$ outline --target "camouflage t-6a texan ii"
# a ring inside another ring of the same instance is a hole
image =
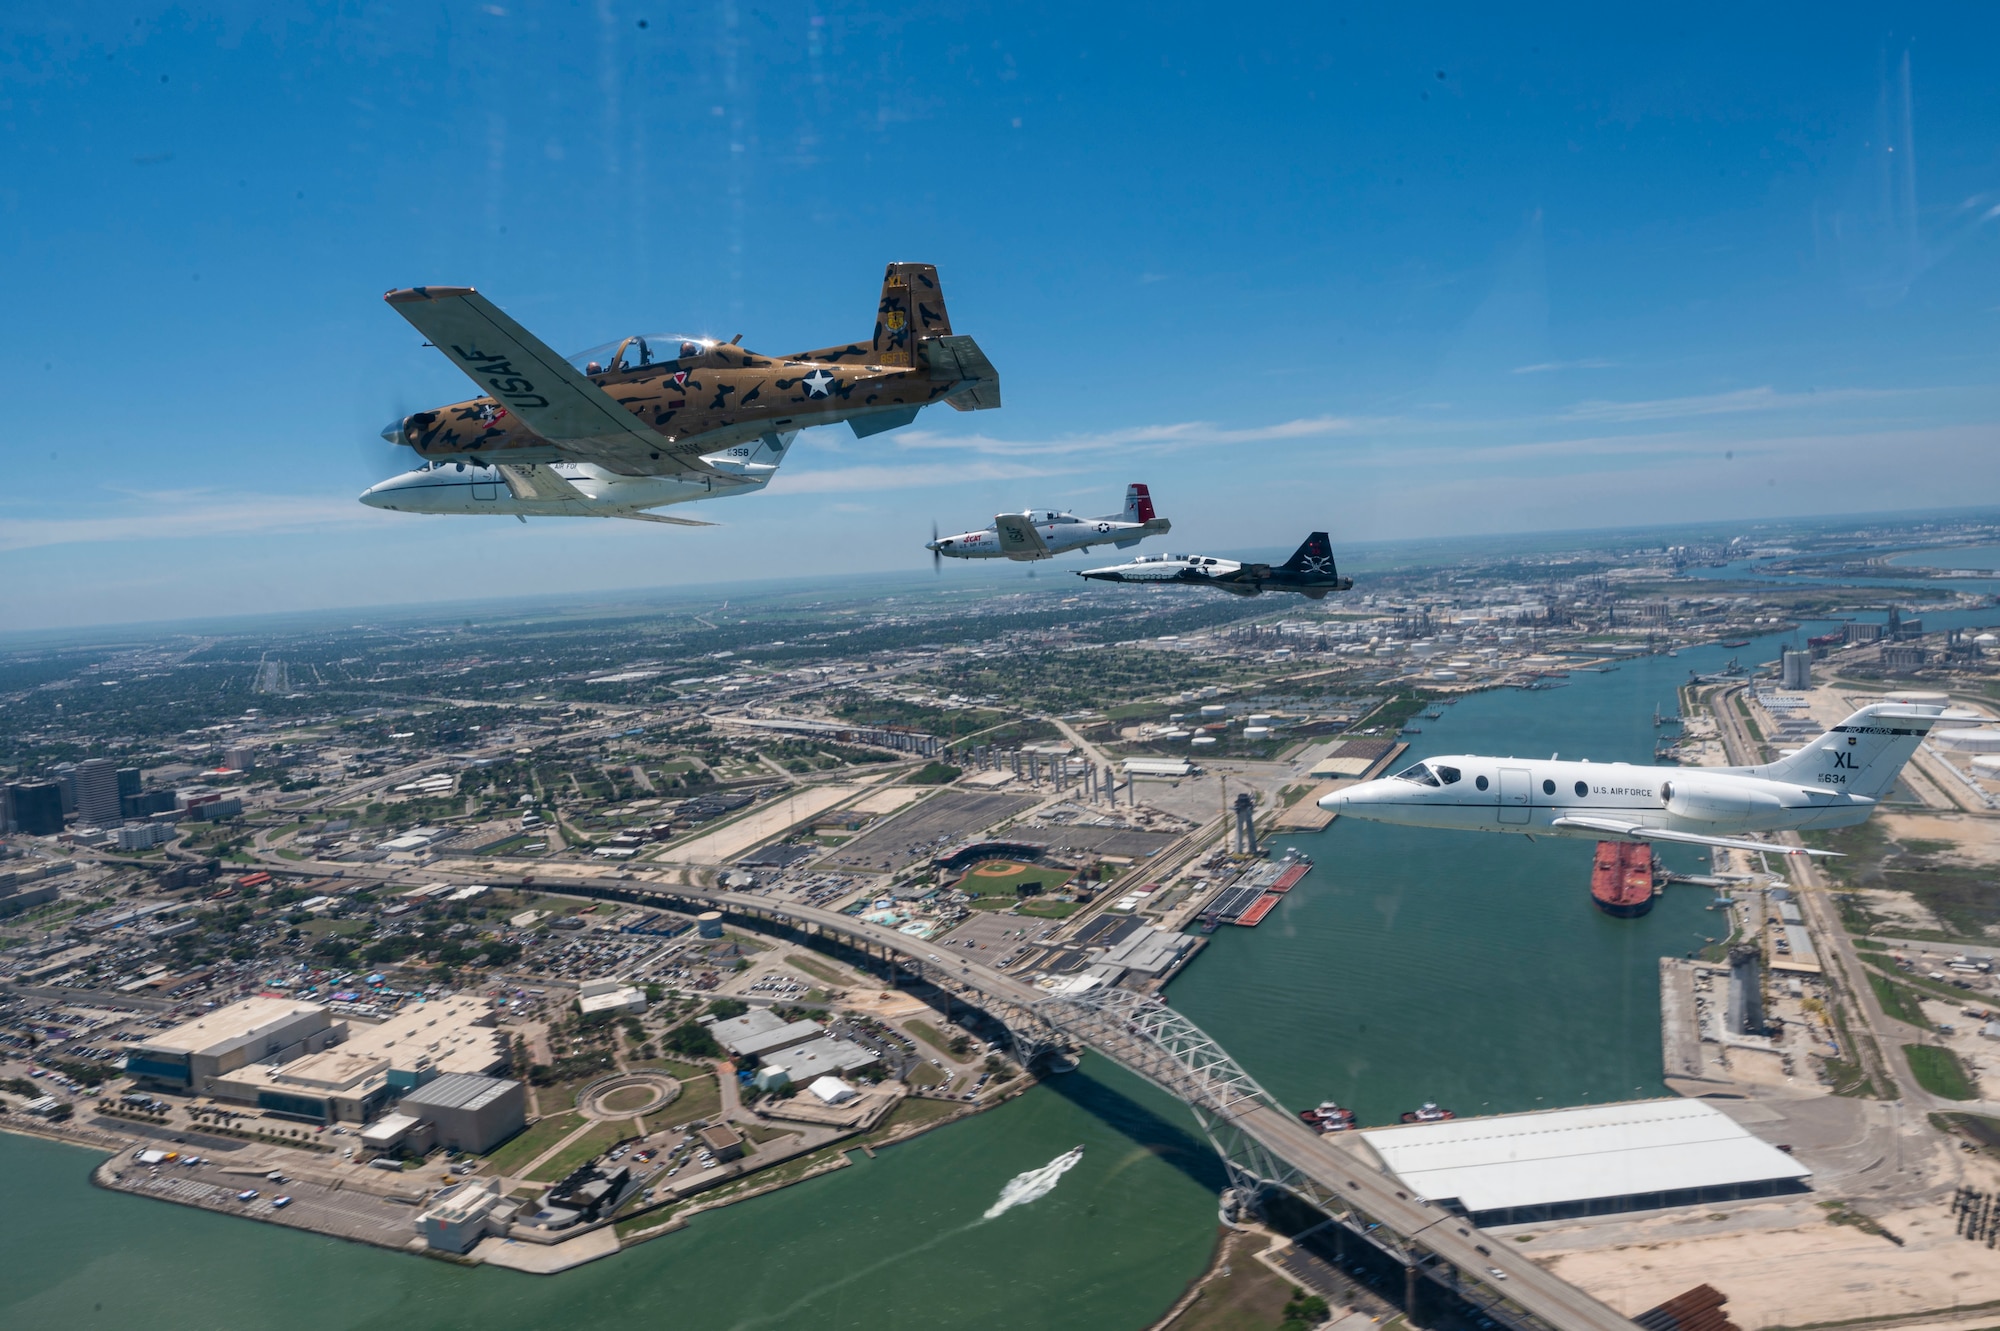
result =
[[[699,336],[635,334],[568,358],[558,355],[478,292],[466,287],[421,287],[388,291],[385,300],[488,395],[410,415],[384,429],[385,440],[412,448],[427,465],[375,485],[360,498],[370,506],[414,512],[619,517],[691,525],[709,524],[646,512],[668,504],[760,491],[774,475],[798,430],[844,422],[861,438],[912,423],[923,407],[941,401],[962,412],[1000,407],[999,375],[970,336],[953,334],[934,266],[896,262],[888,266],[869,338],[775,357]]]
[[[1331,591],[1351,590],[1353,580],[1338,575],[1327,532],[1313,532],[1285,564],[1244,563],[1210,556],[1171,554],[1142,556],[1128,564],[1076,572],[1085,579],[1131,583],[1175,583],[1208,586],[1238,595],[1254,596],[1266,591],[1296,592],[1316,601]]]

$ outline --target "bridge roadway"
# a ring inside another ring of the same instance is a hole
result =
[[[1209,1059],[1170,1059],[1146,1028],[1169,1021],[1207,1041],[1162,1003],[1138,998],[1101,1007],[1052,997],[966,957],[939,958],[923,941],[839,913],[757,895],[714,889],[600,879],[589,886],[627,896],[678,898],[743,915],[784,920],[912,960],[924,977],[962,986],[1007,1010],[997,1014],[1012,1027],[1024,1018],[1056,1029],[1132,1070],[1190,1105],[1213,1140],[1218,1128],[1245,1136],[1294,1173],[1293,1179],[1276,1181],[1332,1213],[1357,1212],[1403,1238],[1406,1254],[1422,1264],[1427,1251],[1494,1295],[1561,1331],[1633,1331],[1633,1321],[1520,1256],[1518,1246],[1491,1238],[1466,1221],[1416,1196],[1375,1159],[1365,1140],[1323,1136],[1278,1106],[1209,1041]],[[1506,1271],[1504,1282],[1492,1277],[1494,1267]]]

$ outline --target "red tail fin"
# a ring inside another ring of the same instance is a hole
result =
[[[1147,522],[1154,519],[1155,512],[1147,485],[1143,483],[1133,483],[1128,485],[1125,509],[1126,521]]]

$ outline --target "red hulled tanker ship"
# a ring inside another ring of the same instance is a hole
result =
[[[1654,854],[1651,845],[1641,842],[1602,841],[1597,844],[1591,880],[1591,896],[1599,909],[1612,916],[1627,918],[1642,916],[1650,911],[1657,891]]]

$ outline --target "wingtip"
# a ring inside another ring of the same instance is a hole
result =
[[[475,289],[470,287],[440,286],[419,286],[410,288],[392,289],[386,292],[383,299],[393,305],[458,297],[474,294]]]

